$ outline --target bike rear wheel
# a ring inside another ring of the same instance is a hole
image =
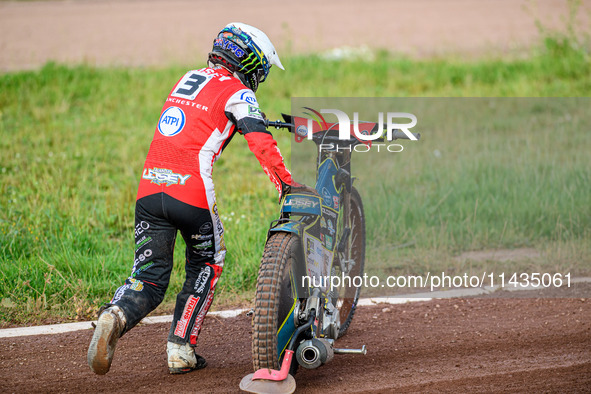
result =
[[[291,268],[300,257],[298,253],[299,239],[295,234],[279,232],[270,236],[265,247],[258,275],[253,324],[253,336],[252,349],[254,371],[263,368],[279,369],[287,336],[287,340],[291,337],[289,327],[293,322],[293,313],[297,298],[297,294],[291,273]],[[294,356],[290,372],[293,376],[297,367],[297,362]],[[278,342],[278,331],[285,328],[286,335],[282,333]]]
[[[334,264],[332,275],[339,277],[343,274],[350,277],[351,279],[363,277],[364,272],[366,235],[365,228],[365,217],[361,197],[357,189],[353,187],[350,196],[350,207],[344,206],[345,210],[350,212],[350,235],[346,241],[344,251],[345,259],[354,262],[353,266],[343,272],[339,264]],[[361,288],[353,286],[344,286],[338,290],[338,298],[335,306],[339,309],[340,322],[339,337],[344,335],[349,327],[354,316],[360,294]]]

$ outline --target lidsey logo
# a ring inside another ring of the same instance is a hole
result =
[[[144,168],[142,178],[150,181],[150,182],[158,185],[165,184],[168,186],[179,184],[180,185],[184,185],[191,175],[183,175],[175,173],[168,169],[163,169],[155,167],[151,169]]]
[[[175,330],[174,335],[181,337],[185,337],[189,322],[195,309],[199,301],[199,297],[195,297],[191,295],[188,301],[185,306],[181,318],[178,322]]]

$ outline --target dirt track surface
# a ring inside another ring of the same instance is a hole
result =
[[[591,299],[450,299],[394,305],[380,305],[360,308],[347,335],[335,343],[340,347],[358,347],[366,343],[368,350],[367,356],[337,355],[332,362],[315,370],[300,369],[296,376],[298,393],[347,392],[591,392]],[[168,375],[165,351],[168,324],[137,326],[119,341],[111,371],[105,376],[93,375],[86,363],[86,350],[92,334],[91,330],[55,335],[0,339],[0,392],[129,392],[154,393],[214,392],[218,393],[237,392],[241,378],[251,372],[250,349],[250,319],[245,316],[227,319],[207,318],[196,350],[208,360],[208,368],[185,375]]]
[[[190,66],[203,63],[216,34],[226,23],[240,21],[257,26],[267,33],[282,54],[323,51],[346,46],[354,47],[383,48],[391,52],[415,56],[428,56],[451,53],[473,55],[510,52],[514,54],[540,40],[540,33],[534,22],[541,20],[546,27],[564,29],[564,20],[568,13],[567,0],[411,0],[374,0],[362,1],[344,0],[279,2],[227,0],[221,2],[213,0],[76,0],[78,1],[0,2],[0,71],[36,68],[51,60],[63,63],[87,63],[93,65],[130,65],[134,66],[180,64]],[[588,28],[591,1],[583,0],[579,24]]]

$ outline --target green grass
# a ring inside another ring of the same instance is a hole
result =
[[[175,81],[187,70],[183,67],[127,69],[47,64],[39,71],[0,74],[0,286],[0,323],[36,321],[52,317],[60,319],[86,318],[109,298],[130,272],[133,258],[133,209],[139,176],[164,99]],[[556,139],[550,131],[516,137],[526,151],[508,145],[502,134],[489,134],[485,139],[467,130],[457,130],[464,137],[459,145],[437,130],[438,144],[426,134],[424,141],[408,147],[402,159],[409,174],[396,172],[397,190],[383,190],[384,197],[403,202],[389,213],[395,226],[395,243],[416,242],[414,249],[396,249],[397,264],[422,264],[422,269],[463,250],[526,245],[553,245],[547,256],[578,257],[581,264],[589,266],[590,208],[589,193],[588,134],[580,131],[571,138]],[[323,60],[320,56],[295,56],[284,60],[287,71],[274,70],[257,95],[261,105],[271,119],[290,111],[290,97],[340,96],[347,97],[511,97],[558,97],[587,96],[591,90],[591,63],[586,47],[574,47],[569,40],[554,38],[524,59],[483,59],[466,62],[461,59],[411,60],[380,52],[372,62]],[[243,140],[236,137],[216,165],[214,176],[220,212],[226,228],[227,259],[217,302],[251,296],[268,223],[278,215],[277,194]],[[184,279],[182,240],[175,254],[177,262],[165,303],[172,302]],[[276,134],[285,157],[290,157],[288,136]],[[534,191],[531,200],[519,201],[520,190]],[[444,152],[440,163],[434,163],[433,149]],[[380,212],[368,210],[370,220]],[[511,171],[510,162],[518,166],[518,171]],[[376,236],[372,245],[385,241]]]
[[[418,143],[404,142],[405,150],[399,154],[374,154],[368,157],[355,156],[358,173],[373,176],[359,176],[358,185],[364,196],[371,235],[368,239],[368,271],[380,271],[415,274],[444,270],[448,274],[479,270],[516,272],[517,267],[500,267],[494,262],[480,262],[469,267],[454,260],[462,251],[524,247],[532,247],[542,251],[542,258],[521,269],[589,275],[591,266],[591,255],[556,258],[553,251],[566,243],[578,242],[581,250],[588,250],[591,239],[591,172],[588,149],[591,144],[591,118],[587,111],[591,104],[591,98],[505,99],[433,99],[411,100],[419,119],[423,119],[423,139]],[[396,245],[410,245],[405,248],[391,249]]]
[[[506,98],[393,98],[371,99],[305,98],[294,100],[295,108],[338,108],[350,114],[356,109],[362,119],[375,120],[378,112],[395,111],[412,112],[419,120],[415,131],[423,133],[420,142],[398,141],[405,149],[400,153],[389,153],[383,143],[379,152],[374,145],[371,153],[354,153],[352,159],[353,174],[357,176],[355,183],[363,198],[368,236],[366,270],[369,275],[424,275],[428,272],[444,272],[451,274],[494,272],[554,272],[589,275],[591,266],[589,251],[591,231],[591,173],[588,150],[591,145],[591,117],[587,112],[591,104],[591,98]],[[532,247],[541,252],[540,258],[523,258],[512,265],[502,265],[495,261],[459,261],[455,258],[464,251],[513,248]],[[308,183],[314,182],[316,150],[303,144],[294,144],[292,150],[292,167],[294,176]],[[392,288],[374,289],[374,294],[385,291],[391,294]]]

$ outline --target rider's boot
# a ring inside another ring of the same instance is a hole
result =
[[[87,362],[93,372],[100,375],[106,374],[109,370],[111,365],[117,342],[125,327],[126,323],[126,319],[122,310],[117,306],[113,305],[99,311],[99,316],[91,342],[87,354]]]
[[[203,368],[207,366],[206,360],[202,357],[196,354],[193,347],[191,347],[189,343],[182,344],[178,344],[168,341],[167,344],[168,366],[171,374],[180,374]]]

